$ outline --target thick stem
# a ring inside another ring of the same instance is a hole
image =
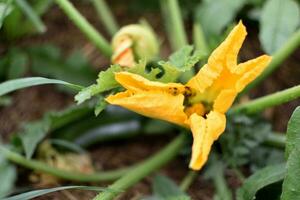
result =
[[[180,184],[180,188],[182,191],[186,191],[197,177],[200,174],[196,171],[190,170],[186,176],[184,178]]]
[[[109,200],[113,199],[119,195],[123,191],[124,191],[157,169],[161,167],[175,157],[182,148],[186,141],[186,133],[183,133],[178,136],[168,145],[164,149],[160,151],[156,154],[143,162],[134,168],[133,168],[118,180],[114,183],[108,187],[108,190],[101,193],[96,196],[93,200]],[[116,192],[110,192],[114,190]]]
[[[237,113],[240,112],[249,113],[247,114],[255,113],[267,108],[285,103],[291,101],[300,97],[300,85],[293,87],[282,91],[271,94],[246,103],[234,107],[229,111]]]
[[[173,49],[173,50],[177,50],[184,46],[185,45],[187,45],[187,39],[183,24],[182,18],[179,6],[177,0],[161,0],[161,3],[164,9],[165,15],[168,19],[164,19],[166,20],[166,24],[170,23],[168,26],[170,30],[168,31],[169,33],[169,38],[173,38],[174,39],[170,39],[171,45]]]
[[[279,67],[281,63],[283,63],[285,59],[287,59],[288,56],[295,51],[300,44],[300,28],[298,31],[294,33],[286,43],[272,56],[272,60],[271,62],[264,72],[254,81],[243,90],[242,94],[244,94],[248,92],[249,90],[253,88],[259,84],[265,79],[275,70]]]
[[[65,13],[73,22],[86,36],[105,56],[110,57],[112,53],[112,50],[110,45],[98,31],[81,15],[69,0],[55,0],[56,2],[61,8]]]
[[[270,134],[264,143],[266,145],[273,147],[278,147],[276,148],[284,149],[286,144],[286,135],[282,133],[272,133],[274,134]]]
[[[92,0],[92,4],[93,3],[96,10],[100,19],[103,23],[106,29],[112,37],[116,32],[117,32],[119,28],[113,15],[110,10],[110,9],[105,1],[106,0]]]
[[[37,171],[49,174],[66,180],[81,182],[88,182],[109,181],[114,180],[120,177],[124,174],[127,173],[130,168],[126,168],[115,170],[105,172],[101,172],[90,174],[85,174],[77,172],[72,172],[52,167],[42,162],[33,160],[26,159],[26,158],[22,156],[17,153],[13,152],[2,146],[0,146],[0,153],[4,155],[7,159],[24,167]]]

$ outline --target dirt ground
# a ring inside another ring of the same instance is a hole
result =
[[[72,97],[57,91],[53,86],[40,86],[18,91],[13,94],[13,104],[5,108],[0,109],[0,132],[3,137],[8,138],[9,134],[17,130],[22,122],[39,119],[47,110],[58,110],[72,103]],[[83,48],[95,67],[99,70],[109,64],[109,60],[106,59],[99,54],[79,31],[55,5],[48,14],[43,19],[47,25],[48,31],[43,35],[30,36],[15,43],[19,46],[25,46],[33,44],[53,43],[60,46],[67,55],[71,50]],[[170,136],[154,136],[147,138],[140,138],[104,144],[92,149],[91,154],[96,167],[100,169],[109,169],[116,168],[133,164],[146,158],[161,148],[171,139]],[[300,62],[300,48],[270,77],[266,80],[257,88],[251,92],[251,98],[257,97],[290,87],[299,84],[300,67],[298,66]],[[285,131],[287,122],[294,108],[299,105],[300,101],[294,101],[287,104],[270,109],[265,114],[268,119],[274,124],[274,130],[283,132]],[[206,200],[211,200],[213,195],[214,190],[211,183],[199,176],[188,191],[193,199]],[[189,170],[186,162],[183,158],[179,157],[160,170],[160,173],[167,175],[179,183]],[[241,53],[242,60],[250,59],[262,53],[258,43],[256,31],[250,28],[249,35]],[[158,13],[147,13],[143,16],[148,20],[162,40],[162,54],[165,58],[170,51],[163,28],[160,17]],[[83,200],[90,199],[94,196],[95,192],[77,191],[64,191],[51,194],[37,199],[53,200],[64,199],[74,200],[79,199]],[[120,198],[125,200],[130,199],[135,199],[151,192],[151,175],[136,185]],[[87,3],[85,4],[76,4],[76,6],[98,30],[106,35],[104,30],[96,15],[95,10]],[[112,8],[117,15],[118,22],[122,25],[132,23],[136,23],[140,16],[127,12],[122,6],[116,5]],[[236,188],[239,184],[233,174],[228,170],[228,181],[232,188]],[[0,47],[5,50],[5,46]]]

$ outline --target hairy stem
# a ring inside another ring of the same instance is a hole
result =
[[[283,63],[290,55],[291,54],[299,47],[300,43],[300,28],[298,31],[294,33],[284,45],[272,56],[272,60],[271,62],[264,72],[254,81],[243,90],[242,94],[244,94],[248,92],[249,90],[253,88],[259,84],[265,79]]]
[[[119,28],[115,19],[105,0],[92,0],[92,2],[97,12],[100,19],[103,23],[106,29],[112,37],[116,32],[117,32]]]
[[[85,174],[77,172],[72,172],[52,167],[42,162],[34,160],[31,160],[27,159],[19,154],[12,151],[2,146],[0,146],[0,153],[2,154],[9,160],[24,167],[37,171],[49,174],[66,180],[81,182],[88,182],[109,181],[114,180],[120,177],[124,174],[128,172],[131,168],[125,168],[103,172],[99,172],[91,174]]]
[[[121,178],[108,187],[109,190],[101,193],[96,196],[93,200],[109,200],[113,199],[119,195],[123,191],[129,188],[149,174],[162,166],[167,163],[176,156],[186,142],[186,133],[183,133],[178,136],[168,145],[163,149],[153,156],[141,163],[137,166],[133,168],[128,172],[124,174]],[[112,193],[111,191],[117,191]]]
[[[300,85],[299,85],[288,89],[271,94],[251,101],[234,107],[229,111],[237,113],[240,112],[249,113],[247,114],[255,113],[267,108],[285,103],[291,101],[300,97]]]
[[[180,188],[182,191],[186,191],[197,177],[200,174],[196,171],[190,170],[186,176],[184,178],[180,184]]]
[[[187,45],[187,40],[186,33],[184,29],[182,18],[179,6],[177,0],[161,0],[161,5],[164,13],[165,23],[169,29],[168,32],[168,36],[170,39],[171,45],[173,50],[177,50],[184,46],[185,45]]]
[[[105,56],[110,57],[112,53],[111,46],[97,30],[82,16],[69,0],[55,0],[56,2],[65,13],[73,22],[86,36]]]

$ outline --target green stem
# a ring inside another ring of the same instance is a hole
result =
[[[279,92],[278,92],[265,96],[237,106],[234,107],[229,111],[237,113],[240,112],[249,113],[247,114],[255,113],[267,108],[285,103],[291,101],[300,97],[300,85],[287,89]]]
[[[93,200],[109,200],[113,199],[119,195],[123,191],[127,189],[157,169],[161,167],[175,157],[182,148],[186,141],[186,133],[183,133],[178,136],[168,145],[162,150],[153,156],[141,163],[137,166],[133,168],[123,176],[114,183],[108,187],[109,190],[103,192],[97,195]],[[112,193],[111,191],[117,191]]]
[[[88,182],[109,181],[114,180],[120,177],[125,173],[127,173],[130,168],[126,168],[115,170],[104,172],[99,172],[91,174],[85,174],[76,172],[76,173],[52,167],[42,162],[34,160],[29,160],[22,156],[17,153],[13,152],[2,146],[0,146],[0,153],[2,154],[9,160],[24,167],[34,170],[52,175],[66,180],[81,182]]]
[[[193,182],[197,177],[198,176],[198,172],[196,171],[190,170],[186,176],[184,178],[180,184],[180,188],[182,191],[186,191]]]
[[[173,50],[177,50],[184,46],[185,45],[187,45],[187,39],[183,24],[182,18],[179,6],[177,0],[161,0],[161,3],[164,8],[165,15],[163,15],[167,18],[165,24],[170,23],[169,28],[169,38],[174,38],[170,40]]]
[[[242,93],[243,94],[247,93],[250,90],[259,84],[266,78],[275,70],[280,66],[280,64],[284,62],[288,57],[292,53],[299,47],[300,43],[300,28],[298,31],[294,33],[286,43],[272,56],[272,60],[268,67],[265,70],[259,77],[244,89]]]
[[[206,57],[209,53],[209,49],[208,46],[206,42],[205,36],[203,32],[203,30],[200,23],[196,23],[196,21],[193,25],[193,41],[196,49],[202,52]]]
[[[37,14],[28,3],[26,0],[15,0],[15,2],[17,5],[24,13],[32,23],[39,33],[44,33],[46,31],[46,27],[42,21]]]
[[[109,8],[105,0],[92,0],[92,2],[97,12],[100,19],[103,23],[106,29],[112,37],[116,32],[117,32],[119,28],[114,17]]]
[[[264,143],[265,144],[269,146],[276,147],[282,149],[284,149],[286,144],[286,138],[285,134],[281,133],[272,133],[274,134],[270,134]]]
[[[110,57],[112,53],[111,47],[110,45],[98,31],[81,15],[69,0],[55,0],[56,2],[61,8],[65,13],[73,22],[86,36],[105,56]]]

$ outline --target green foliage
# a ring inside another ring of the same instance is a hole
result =
[[[260,30],[259,37],[263,48],[267,53],[272,54],[277,51],[281,47],[282,47],[289,38],[295,31],[298,26],[299,28],[300,20],[300,13],[298,4],[293,0],[267,0],[263,7],[261,16],[260,21]]]
[[[0,99],[0,107],[3,106],[7,106],[11,105],[12,101],[11,97],[7,96],[1,96]]]
[[[60,187],[56,187],[47,189],[34,190],[34,191],[27,192],[17,195],[10,197],[5,198],[2,200],[29,200],[43,195],[58,191],[65,190],[69,190],[73,189],[82,190],[99,191],[103,191],[108,190],[100,187],[90,186],[64,186]]]
[[[200,23],[203,28],[203,29],[206,34],[207,38],[211,38],[211,35],[217,36],[215,35],[220,35],[226,26],[232,22],[237,13],[244,5],[247,1],[243,0],[215,0],[217,1],[204,0],[195,10],[195,17],[196,22]]]
[[[1,182],[0,187],[0,197],[1,199],[10,193],[13,188],[15,180],[17,176],[15,167],[13,165],[9,164],[7,160],[0,154],[0,178]],[[0,145],[2,145],[1,143]]]
[[[10,48],[7,54],[1,57],[0,64],[0,80],[13,79],[19,78],[23,76],[25,73],[27,69],[28,65],[28,58],[27,54],[26,54],[18,48]]]
[[[154,177],[152,188],[153,188],[153,196],[145,198],[145,200],[190,200],[190,197],[182,191],[180,189],[176,184],[176,183],[167,177],[166,176],[158,175]]]
[[[289,121],[287,131],[287,135],[286,150],[285,154],[287,159],[286,175],[284,179],[282,190],[283,188],[283,191],[281,196],[281,200],[299,199],[300,197],[300,167],[299,169],[300,163],[300,136],[299,138],[300,130],[300,107],[297,107],[293,113]]]
[[[108,104],[105,100],[103,96],[100,96],[95,107],[94,113],[95,111],[95,116],[97,116],[105,109]]]
[[[221,136],[220,141],[222,149],[223,158],[229,165],[234,167],[249,163],[249,159],[253,152],[268,136],[271,132],[271,125],[264,121],[260,117],[250,116],[239,114],[241,115],[234,114],[236,115],[229,115],[227,119],[226,132]]]
[[[255,199],[255,196],[258,191],[263,188],[269,185],[277,182],[282,180],[284,177],[286,171],[285,166],[285,164],[276,164],[278,165],[274,165],[266,167],[258,171],[245,180],[245,181],[241,188],[238,189],[237,196],[237,200],[251,200]]]
[[[300,143],[300,107],[297,107],[293,113],[288,123],[287,134],[286,132],[287,139],[286,143],[285,156],[287,160],[288,158],[290,153],[297,147],[299,147]]]
[[[4,55],[0,61],[0,80],[13,79],[22,77],[29,70],[36,74],[40,76],[45,76],[57,79],[63,80],[81,85],[89,85],[93,82],[96,77],[96,71],[92,69],[92,67],[86,57],[79,51],[74,51],[68,56],[64,58],[59,48],[53,45],[49,44],[33,46],[26,48],[21,48],[13,47],[9,49],[7,54]],[[65,87],[60,87],[65,91],[73,91]]]
[[[212,179],[213,182],[216,190],[214,197],[215,200],[232,200],[232,194],[228,186],[226,181],[224,172],[225,168],[224,164],[215,157],[217,156],[213,154],[211,156],[207,171],[205,173],[205,177],[211,179]]]
[[[101,71],[98,76],[97,83],[85,88],[78,93],[75,97],[75,102],[76,100],[78,104],[80,104],[94,96],[101,93],[115,88],[119,86],[118,81],[117,83],[114,77],[114,73],[117,72],[121,71],[123,69],[118,65],[112,65],[111,67],[104,71]]]
[[[46,27],[38,15],[31,6],[26,0],[15,0],[15,3],[19,8],[25,14],[28,19],[32,24],[38,32],[43,33],[46,31]]]
[[[8,0],[4,2],[0,2],[0,29],[1,29],[4,19],[8,16],[13,9],[13,7],[11,3],[12,3],[12,0]]]
[[[39,75],[44,76],[50,77],[86,86],[92,83],[96,77],[96,71],[92,69],[92,67],[86,57],[82,53],[81,51],[77,50],[73,51],[70,55],[64,58],[59,48],[55,46],[50,44],[36,46],[28,48],[28,55],[30,58],[31,63],[30,68],[34,73]]]
[[[300,143],[298,143],[289,155],[287,162],[286,170],[286,174],[283,182],[281,200],[286,200],[299,199],[300,197],[300,150],[299,145]]]
[[[24,124],[22,132],[18,134],[20,138],[27,158],[31,158],[37,146],[45,137],[50,130],[56,129],[76,120],[82,117],[91,111],[91,107],[84,105],[80,106],[72,106],[62,111],[56,112],[47,112],[41,120],[25,124]]]
[[[6,17],[3,25],[3,29],[1,34],[5,39],[12,40],[25,35],[26,34],[31,34],[37,32],[42,33],[47,29],[40,18],[50,7],[52,4],[52,0],[31,0],[29,4],[26,0],[16,0],[12,2],[13,8],[8,16]]]
[[[61,84],[65,86],[69,87],[76,90],[79,90],[83,87],[78,85],[73,84],[63,81],[54,79],[50,79],[39,77],[28,77],[30,78],[25,78],[15,79],[4,82],[0,84],[0,96],[1,96],[14,91],[20,89],[33,86],[48,84]]]

